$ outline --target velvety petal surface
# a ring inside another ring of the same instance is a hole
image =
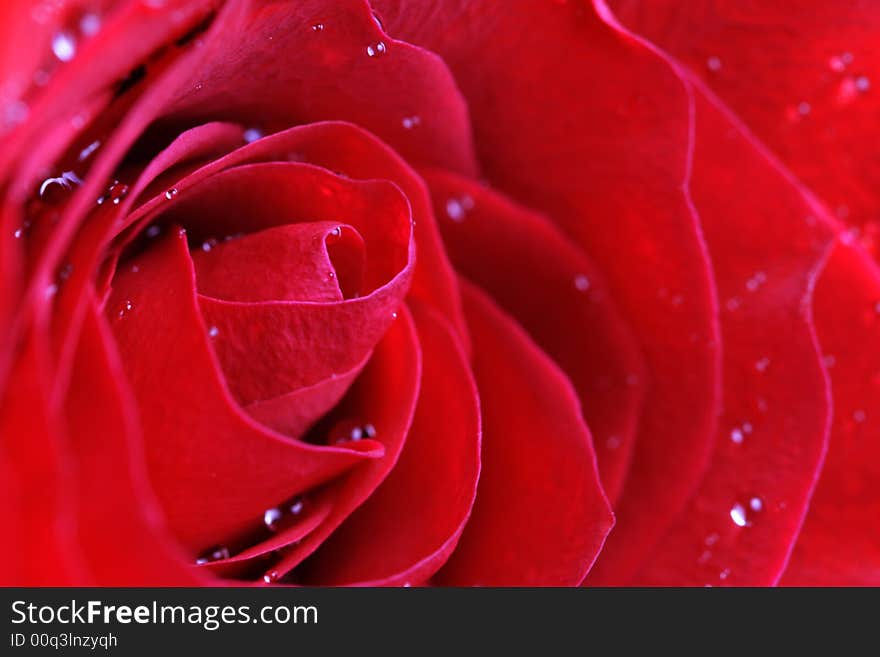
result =
[[[472,515],[453,554],[433,581],[442,585],[473,585],[572,586],[581,582],[597,556],[612,525],[613,516],[600,483],[589,431],[583,421],[577,396],[568,379],[515,322],[476,287],[463,282],[463,296],[474,348],[474,371],[480,395],[483,430],[481,474]]]
[[[431,189],[437,216],[442,218],[440,226],[452,260],[459,271],[490,294],[495,302],[512,315],[570,378],[575,388],[594,441],[603,487],[612,502],[618,497],[630,462],[643,398],[644,363],[628,326],[621,320],[603,276],[584,254],[545,217],[520,206],[484,186],[449,173],[433,171],[425,174]]]

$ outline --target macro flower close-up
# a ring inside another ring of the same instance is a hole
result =
[[[880,113],[880,4],[851,0],[4,0],[0,10],[0,586],[880,586]]]

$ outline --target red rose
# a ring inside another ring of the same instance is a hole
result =
[[[40,1],[4,5],[1,24],[8,54],[0,63],[2,217],[0,223],[0,426],[3,511],[2,584],[127,585],[243,583],[415,585],[880,584],[879,486],[880,276],[873,255],[880,193],[870,152],[873,110],[871,37],[880,29],[880,14],[853,1],[807,12],[730,2],[376,0],[148,0]]]

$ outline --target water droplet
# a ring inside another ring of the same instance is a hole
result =
[[[282,519],[283,515],[282,511],[278,507],[275,507],[268,509],[264,512],[263,521],[266,528],[273,532],[277,530],[279,521]]]
[[[474,202],[472,198],[468,196],[464,196],[459,198],[449,198],[446,203],[446,212],[448,217],[454,221],[459,222],[463,221],[468,211],[474,208]]]
[[[404,582],[403,585],[404,588],[408,588],[412,586],[413,585],[409,582]]]
[[[216,546],[206,551],[196,560],[196,564],[200,565],[230,558],[230,552],[228,548],[224,546]]]
[[[376,430],[373,424],[366,423],[363,428],[364,435],[369,438],[374,438],[376,435]]]
[[[150,239],[157,237],[161,232],[161,227],[158,225],[152,223],[145,231],[145,236]]]
[[[749,501],[749,507],[752,511],[759,512],[763,509],[763,502],[761,498],[757,497],[752,497]]]
[[[54,297],[57,293],[59,289],[57,284],[53,283],[46,287],[44,294],[47,299]]]
[[[165,199],[170,200],[177,196],[178,192],[177,188],[169,188],[165,193]]]
[[[765,283],[767,278],[765,272],[757,271],[746,283],[746,288],[750,291],[754,292],[762,285]]]
[[[19,228],[15,230],[13,234],[15,239],[19,239],[21,238],[23,234],[23,228]]]
[[[340,227],[336,227],[331,230],[331,235],[334,237],[340,237],[342,233],[342,228]]]
[[[30,112],[29,106],[21,100],[14,100],[4,105],[3,114],[3,128],[9,129],[24,122],[28,116]]]
[[[587,276],[582,274],[577,274],[574,279],[574,283],[575,287],[578,291],[585,292],[590,288],[590,282]]]
[[[707,563],[710,559],[713,553],[709,550],[704,550],[698,559],[698,563],[703,564]]]
[[[382,56],[386,53],[387,49],[385,43],[382,41],[378,41],[367,46],[366,51],[368,56],[373,58]]]
[[[277,570],[270,570],[263,575],[263,581],[268,584],[273,583],[279,579],[280,575]]]
[[[843,72],[852,60],[852,55],[849,53],[844,53],[841,55],[835,55],[830,58],[828,62],[828,66],[831,71],[838,73]]]
[[[257,128],[250,128],[245,130],[243,134],[243,138],[246,143],[251,143],[264,137],[263,131]]]
[[[303,510],[305,506],[305,500],[301,497],[295,497],[288,505],[288,510],[291,515],[298,516]]]
[[[802,116],[808,115],[811,111],[811,104],[805,101],[803,101],[798,104],[797,109],[798,113]]]
[[[99,15],[95,13],[89,12],[82,16],[79,22],[79,27],[82,34],[86,36],[94,36],[99,30],[101,26],[101,19]]]
[[[219,335],[219,331],[218,327],[214,326],[210,326],[208,332],[209,337],[214,338],[218,336]]]
[[[395,311],[391,313],[391,316],[392,320],[396,320],[398,317],[398,313]]]
[[[132,310],[133,306],[132,301],[128,300],[123,303],[121,308],[118,313],[118,317],[123,318],[127,312]]]
[[[201,250],[206,253],[211,252],[214,246],[216,246],[218,242],[215,238],[211,238],[204,241],[201,245]]]
[[[322,23],[316,23],[311,26],[312,31],[315,32],[320,32],[324,30],[324,24]]]
[[[855,86],[857,90],[861,92],[865,92],[869,90],[871,85],[870,80],[865,76],[858,76],[855,80]]]
[[[68,62],[73,58],[76,52],[76,44],[73,36],[63,31],[56,34],[52,40],[51,47],[54,54],[61,62]]]
[[[99,205],[109,201],[113,203],[111,204],[118,205],[127,195],[129,190],[129,186],[117,180],[115,180],[108,188],[104,195],[100,197],[97,201]]]
[[[726,580],[730,574],[730,572],[731,572],[729,568],[724,568],[719,574],[719,578],[722,580]]]
[[[736,444],[742,444],[744,440],[744,436],[743,431],[739,428],[734,428],[730,434],[730,440]]]
[[[612,450],[619,448],[621,444],[621,440],[619,436],[613,435],[607,438],[605,442],[606,448]]]
[[[139,266],[133,264],[130,270],[133,273],[139,273],[140,269]]]
[[[830,354],[823,357],[823,363],[827,368],[833,367],[836,363],[836,357]]]
[[[101,143],[99,140],[95,140],[87,146],[81,150],[77,160],[84,161],[89,157],[100,147]]]
[[[863,423],[866,419],[866,413],[863,409],[858,409],[853,412],[853,418],[855,422],[859,423]]]
[[[734,311],[738,309],[741,305],[742,301],[739,297],[733,297],[728,299],[725,305],[728,311]]]
[[[55,202],[72,189],[74,185],[82,185],[82,180],[72,171],[64,171],[61,176],[48,178],[41,183],[39,190],[39,198],[45,202]]]
[[[408,130],[420,125],[421,121],[420,117],[416,115],[409,117],[404,117],[402,120],[402,124],[404,128]]]
[[[739,527],[745,527],[747,524],[746,509],[742,504],[736,503],[730,510],[729,514],[733,523]]]
[[[715,533],[711,533],[706,537],[704,542],[707,546],[711,546],[718,542],[719,538],[720,538],[719,534]]]
[[[757,371],[762,372],[762,373],[766,371],[770,364],[770,359],[766,357],[763,357],[755,363],[755,367]]]
[[[744,422],[742,426],[742,429],[745,434],[751,434],[753,430],[753,426],[748,422]]]
[[[709,70],[715,72],[719,71],[722,67],[722,63],[719,57],[715,56],[712,56],[708,58],[706,63]]]

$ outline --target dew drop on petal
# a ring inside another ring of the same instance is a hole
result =
[[[177,188],[169,188],[165,193],[165,199],[170,200],[177,196],[178,192]]]
[[[74,38],[68,33],[63,31],[57,33],[52,40],[51,47],[53,52],[57,59],[63,62],[68,62],[73,58],[76,52],[76,44]]]
[[[324,30],[324,24],[322,23],[316,23],[311,26],[312,31],[315,32],[320,32]]]
[[[587,276],[582,274],[577,274],[574,279],[574,283],[575,287],[578,291],[585,292],[590,288],[590,282]]]
[[[122,305],[118,313],[118,317],[123,318],[125,314],[133,309],[133,305],[131,301],[127,299]]]
[[[267,529],[274,532],[277,528],[279,521],[282,519],[283,515],[282,511],[276,507],[265,510],[263,517],[263,522]]]
[[[409,130],[419,125],[420,125],[421,121],[420,117],[416,115],[409,117],[404,117],[402,120],[402,125],[405,129]]]
[[[871,85],[869,79],[865,76],[858,76],[855,80],[855,86],[857,90],[861,92],[865,92],[869,90]]]
[[[243,138],[246,143],[251,143],[264,137],[263,131],[257,128],[247,128],[243,134]]]
[[[742,504],[736,503],[730,510],[729,515],[736,526],[741,527],[745,527],[747,523],[746,510]]]
[[[749,507],[752,511],[759,512],[763,509],[763,500],[758,497],[752,497],[749,501]]]
[[[770,359],[766,357],[763,357],[756,362],[755,365],[756,370],[762,373],[766,371],[770,364]]]
[[[719,71],[722,67],[722,63],[719,57],[715,56],[712,56],[707,59],[706,63],[709,70],[715,72]]]
[[[382,41],[378,41],[367,46],[366,51],[368,56],[374,58],[380,57],[386,53],[387,49],[385,43]]]
[[[79,27],[82,34],[86,36],[93,36],[98,32],[101,26],[101,19],[99,15],[90,11],[82,16],[79,22]]]
[[[218,327],[214,326],[210,326],[208,332],[209,337],[213,338],[218,336],[219,335],[219,331]]]
[[[157,237],[161,232],[161,227],[158,225],[152,223],[145,231],[145,236],[150,239]]]
[[[99,140],[95,140],[87,146],[81,150],[78,157],[79,161],[83,161],[90,157],[96,150],[100,147],[101,143]]]
[[[230,552],[228,548],[224,546],[216,546],[205,551],[196,561],[196,564],[204,564],[230,558]]]
[[[305,506],[305,500],[301,497],[294,498],[289,504],[288,509],[289,513],[295,516],[300,514],[303,510]]]
[[[858,409],[853,412],[853,418],[855,422],[860,423],[865,422],[867,416],[865,411],[861,409]]]
[[[268,584],[273,583],[279,579],[280,575],[277,570],[270,570],[263,575],[263,581]]]
[[[734,428],[730,434],[730,440],[736,444],[742,444],[744,437],[743,431],[739,428]]]

